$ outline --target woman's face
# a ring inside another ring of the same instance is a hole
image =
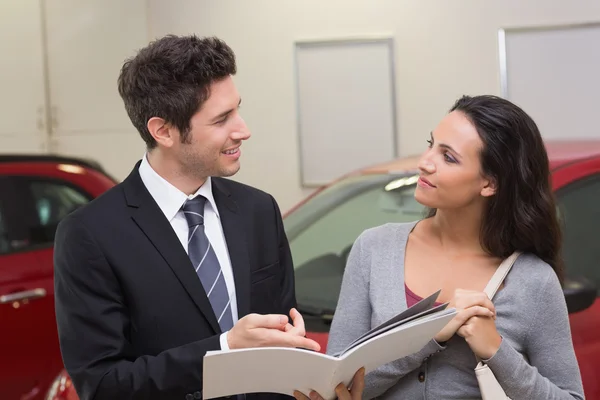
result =
[[[416,200],[427,207],[439,209],[456,209],[468,207],[480,203],[486,197],[493,195],[495,190],[490,180],[483,176],[480,159],[480,154],[483,148],[483,144],[475,127],[461,111],[453,111],[444,117],[440,123],[431,134],[428,148],[423,154],[419,162],[420,175],[415,193]]]

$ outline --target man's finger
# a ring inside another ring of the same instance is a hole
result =
[[[341,400],[351,400],[352,398],[350,392],[343,383],[340,383],[335,389],[336,394],[338,399]]]
[[[352,382],[351,395],[354,400],[358,400],[362,399],[362,395],[365,387],[365,383],[364,379],[365,375],[365,368],[363,367],[356,372]]]
[[[313,400],[324,400],[322,396],[317,392],[315,391],[311,391],[310,394],[310,399]]]
[[[304,337],[273,329],[262,330],[260,334],[262,340],[262,346],[289,347],[300,348],[317,351],[320,351],[320,345],[314,340]]]
[[[316,351],[320,351],[321,347],[317,342],[311,339],[304,337],[292,335],[287,338],[290,345],[294,347],[307,349]]]
[[[258,314],[251,314],[246,317],[247,319],[248,328],[261,328],[278,329],[283,330],[285,326],[289,320],[287,316],[278,314],[268,314],[264,315]]]
[[[285,332],[289,332],[293,330],[294,329],[293,325],[292,325],[288,323],[287,323],[283,329],[281,329]]]
[[[305,326],[303,318],[301,314],[294,307],[290,312],[290,314],[294,328],[294,333],[299,335],[300,336],[305,336],[306,332],[305,331]]]
[[[295,399],[300,400],[309,400],[309,397],[308,397],[301,392],[296,390],[295,390],[293,394],[295,398]]]

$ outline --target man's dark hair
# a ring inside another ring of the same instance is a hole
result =
[[[172,124],[179,130],[182,136],[182,141],[186,143],[190,128],[190,119],[199,110],[210,94],[209,89],[212,82],[220,80],[236,73],[236,64],[234,52],[226,43],[216,37],[199,38],[195,35],[183,36],[168,35],[150,43],[147,47],[140,50],[135,57],[126,60],[120,72],[118,80],[118,89],[130,119],[146,143],[148,149],[154,149],[157,144],[147,128],[147,121],[153,117],[159,117]]]

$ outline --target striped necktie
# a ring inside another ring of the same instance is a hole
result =
[[[204,219],[204,206],[207,199],[200,195],[186,202],[183,206],[183,211],[189,226],[188,247],[188,254],[212,307],[216,317],[223,332],[230,330],[233,325],[232,313],[229,296],[223,273],[215,252],[205,232]]]

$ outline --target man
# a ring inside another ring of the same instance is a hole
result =
[[[234,53],[225,43],[215,38],[167,36],[152,43],[123,65],[117,85],[130,119],[146,143],[147,153],[123,182],[63,220],[58,229],[55,246],[55,290],[57,322],[63,360],[81,399],[197,399],[202,397],[203,356],[210,350],[264,346],[289,346],[320,350],[317,343],[304,337],[304,322],[296,309],[292,260],[279,209],[272,196],[251,187],[222,178],[235,174],[240,167],[241,143],[251,136],[239,112],[240,98],[232,79],[236,69]],[[279,397],[273,394],[248,394],[248,400]]]

